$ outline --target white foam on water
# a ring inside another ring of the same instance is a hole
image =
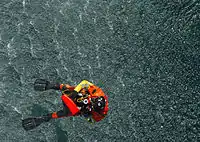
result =
[[[17,107],[11,106],[12,107],[14,111],[18,112],[19,114],[23,114],[21,112]]]
[[[16,57],[16,49],[15,51],[13,43],[14,39],[14,36],[7,45],[7,49],[9,58],[9,64],[11,64],[11,59]]]

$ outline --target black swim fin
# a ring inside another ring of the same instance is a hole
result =
[[[37,91],[43,91],[47,90],[47,87],[49,83],[50,82],[44,79],[36,79],[34,83],[34,89]]]
[[[58,90],[61,89],[59,87],[61,86],[57,83],[52,83],[44,79],[36,79],[34,83],[34,89],[37,91],[44,91],[49,89],[53,89]]]
[[[51,115],[46,115],[48,116],[37,117],[27,118],[23,120],[22,121],[22,125],[23,127],[26,131],[31,130],[35,128],[41,124],[45,122],[47,122],[51,119]]]

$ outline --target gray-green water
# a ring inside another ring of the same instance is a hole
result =
[[[200,142],[200,49],[200,0],[194,0],[106,0],[0,0],[0,112],[0,142],[7,142],[120,142]],[[36,78],[45,78],[54,81],[76,85],[84,78],[101,87],[108,94],[110,111],[106,119],[92,126],[81,117],[60,119],[45,124],[29,132],[24,131],[21,125],[21,119],[31,116],[36,116],[61,109],[60,92],[50,91],[41,93],[33,91],[33,83]]]

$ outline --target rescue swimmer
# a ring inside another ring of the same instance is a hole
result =
[[[108,111],[108,98],[101,89],[90,82],[86,80],[81,81],[77,86],[71,86],[68,84],[66,84],[52,83],[44,79],[36,79],[35,83],[34,84],[34,89],[37,91],[43,91],[51,89],[58,90],[62,91],[62,95],[61,97],[63,104],[63,109],[56,112],[50,113],[43,116],[37,117],[25,118],[27,119],[22,120],[22,125],[25,130],[30,130],[38,126],[44,122],[47,122],[51,120],[51,119],[55,119],[63,117],[78,116],[82,116],[86,118],[89,122],[98,122],[100,121],[107,115]]]

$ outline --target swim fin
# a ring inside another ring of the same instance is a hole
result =
[[[22,121],[22,125],[23,127],[26,131],[31,130],[35,128],[41,124],[45,122],[48,122],[51,118],[51,116],[49,115],[46,116],[38,117],[27,118],[23,120]]]
[[[59,90],[60,88],[60,84],[56,83],[52,83],[44,79],[36,79],[34,85],[34,89],[37,91],[43,91],[51,89]]]
[[[47,90],[47,87],[49,83],[50,82],[44,79],[36,79],[34,83],[34,89],[37,91],[43,91]]]

